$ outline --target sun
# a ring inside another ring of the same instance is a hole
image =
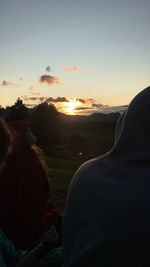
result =
[[[66,104],[65,112],[73,115],[73,113],[74,115],[76,111],[76,107],[80,104],[79,103],[75,101],[71,101],[67,103]]]

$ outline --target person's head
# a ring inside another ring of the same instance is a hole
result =
[[[11,149],[12,140],[12,136],[10,131],[5,122],[0,115],[0,164],[4,161],[5,161]]]

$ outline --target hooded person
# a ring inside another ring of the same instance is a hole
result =
[[[72,180],[69,191],[67,203],[64,216],[63,225],[64,267],[77,267],[124,266],[150,266],[150,258],[149,254],[150,248],[150,155],[150,86],[139,93],[131,102],[126,112],[119,120],[116,131],[115,144],[111,151],[100,157],[91,160],[83,164],[77,171]]]

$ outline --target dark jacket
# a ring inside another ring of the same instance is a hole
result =
[[[64,236],[63,244],[64,248],[65,267],[79,267],[126,266],[150,266],[150,170],[150,86],[135,97],[130,104],[126,113],[122,118],[122,127],[119,121],[119,130],[116,131],[116,141],[112,150],[103,156],[89,161],[84,164],[79,168],[74,177],[70,186],[63,224]]]

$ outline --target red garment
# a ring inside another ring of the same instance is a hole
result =
[[[16,135],[15,133],[15,146],[13,152],[7,161],[7,165],[0,174],[0,227],[14,243],[19,248],[29,249],[33,247],[34,243],[38,241],[42,234],[53,224],[57,223],[59,219],[59,214],[58,210],[48,203],[47,197],[49,190],[47,177],[39,161],[27,143],[25,138],[27,133],[28,125],[22,122],[18,122],[12,127],[18,130]]]

